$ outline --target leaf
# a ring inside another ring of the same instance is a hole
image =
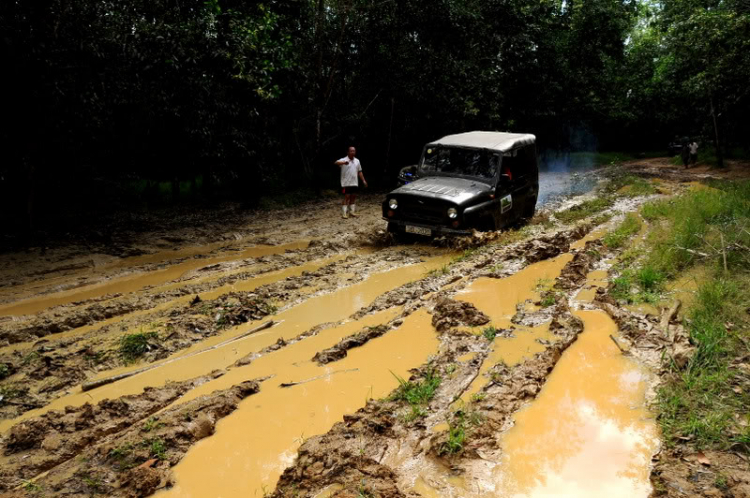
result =
[[[710,460],[706,456],[703,452],[698,452],[684,457],[685,461],[698,463],[706,466],[710,466],[711,464]]]

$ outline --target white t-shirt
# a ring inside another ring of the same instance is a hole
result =
[[[344,161],[347,163],[340,166],[341,171],[340,175],[341,185],[343,187],[354,187],[358,186],[358,173],[362,171],[360,161],[356,158],[351,160],[346,156],[338,161]]]
[[[694,142],[689,145],[690,154],[694,154],[693,155],[697,154],[698,148],[698,144],[695,142]]]

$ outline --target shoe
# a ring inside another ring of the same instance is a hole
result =
[[[342,217],[343,219],[347,219],[348,217],[348,215],[347,214],[343,214]]]
[[[349,216],[357,218],[355,217],[357,217],[359,216],[355,213],[350,213]]]

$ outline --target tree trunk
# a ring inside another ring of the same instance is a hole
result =
[[[720,138],[717,119],[714,104],[713,94],[709,94],[710,105],[710,109],[713,123],[714,133],[714,143],[716,154],[717,162],[717,166],[722,169],[724,166],[723,156],[720,144]]]

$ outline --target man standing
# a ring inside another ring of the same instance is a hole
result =
[[[698,144],[694,139],[689,145],[690,161],[691,165],[696,165],[697,162]]]
[[[356,153],[355,147],[350,146],[348,150],[348,155],[334,163],[339,166],[341,171],[340,176],[342,191],[344,195],[343,206],[343,218],[348,218],[348,216],[357,217],[355,204],[358,187],[358,178],[362,180],[364,187],[367,187],[367,183],[363,175],[360,161],[355,157]]]

